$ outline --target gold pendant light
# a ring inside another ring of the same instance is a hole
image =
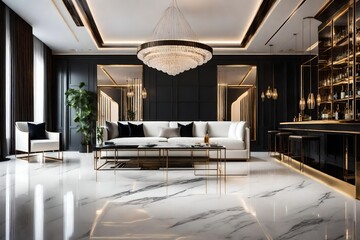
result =
[[[310,91],[307,100],[307,105],[309,109],[314,109],[316,104],[314,94],[313,95],[311,88],[312,90],[312,59],[311,52],[312,54],[311,41],[311,23],[312,17],[306,17],[308,18],[304,18],[304,20],[307,19],[309,20],[309,55],[309,60],[310,68],[309,72],[310,82]]]

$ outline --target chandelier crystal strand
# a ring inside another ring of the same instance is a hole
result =
[[[173,76],[190,69],[195,68],[205,63],[211,59],[213,50],[210,46],[197,42],[197,38],[191,27],[178,7],[176,0],[173,0],[170,5],[165,11],[155,28],[153,32],[152,40],[140,45],[138,49],[137,56],[144,64]]]

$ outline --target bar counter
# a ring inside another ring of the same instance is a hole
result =
[[[311,120],[313,121],[291,122],[284,122],[280,123],[279,130],[284,131],[289,131],[296,135],[315,135],[320,137],[320,167],[314,167],[309,164],[309,169],[315,169],[323,174],[330,176],[347,184],[353,188],[352,193],[347,192],[358,199],[360,199],[360,122],[358,121],[317,120]],[[315,160],[318,150],[315,150],[316,146],[310,146],[310,153]]]

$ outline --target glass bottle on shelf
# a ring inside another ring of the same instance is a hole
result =
[[[348,87],[346,85],[345,90],[345,92],[344,97],[347,98],[349,97]]]
[[[351,98],[352,96],[352,88],[353,87],[349,86],[348,91],[348,97]]]
[[[345,93],[343,85],[340,93],[340,99],[346,98],[345,97]]]
[[[331,102],[333,98],[331,92],[330,92],[328,96],[328,99],[326,99],[330,102]]]
[[[328,112],[326,106],[324,106],[321,117],[323,120],[327,120],[328,118]]]
[[[351,115],[349,107],[349,105],[347,102],[346,104],[344,116],[345,121],[346,120],[350,120],[351,119]]]
[[[339,105],[338,103],[334,114],[335,120],[339,120],[339,114],[340,110]]]

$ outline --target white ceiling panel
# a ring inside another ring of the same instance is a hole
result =
[[[120,43],[119,47],[111,48],[99,48],[91,33],[89,23],[84,27],[78,27],[74,23],[62,0],[3,0],[3,2],[27,21],[33,28],[34,35],[36,36],[51,48],[55,54],[135,54],[138,45],[150,39],[152,31],[165,10],[170,5],[170,0],[84,0],[88,5],[98,30],[105,44]],[[289,54],[294,54],[294,33],[298,33],[298,53],[301,53],[301,43],[302,19],[309,16],[314,16],[328,0],[278,0],[274,5],[253,37],[246,48],[238,48],[260,5],[264,1],[258,0],[178,0],[179,7],[197,35],[199,40],[212,46],[215,54],[269,54],[269,49],[266,42],[274,35],[269,42],[274,45],[274,53]],[[316,42],[318,21],[313,25],[312,34],[312,43]],[[78,11],[77,1],[72,0]],[[82,19],[85,20],[84,14],[80,14]],[[305,32],[306,38],[309,32]]]

